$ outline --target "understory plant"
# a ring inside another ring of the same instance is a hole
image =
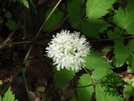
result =
[[[34,40],[36,40],[41,30],[48,31],[52,29],[58,25],[64,16],[67,16],[67,20],[70,26],[72,31],[66,30],[62,30],[55,35],[54,34],[52,39],[46,48],[46,54],[44,55],[52,59],[54,66],[53,71],[54,75],[53,76],[54,90],[62,88],[77,76],[79,78],[76,84],[75,91],[76,89],[76,96],[71,96],[72,99],[69,101],[92,101],[94,99],[97,101],[123,101],[130,98],[133,94],[134,81],[133,78],[123,78],[117,73],[113,70],[121,68],[121,67],[126,68],[128,73],[134,73],[134,30],[134,0],[129,0],[125,6],[121,7],[115,8],[115,5],[119,4],[124,0],[68,0],[66,3],[66,7],[64,3],[59,10],[58,6],[62,0],[59,0],[55,7],[48,10],[45,15],[46,19],[40,28],[36,35]],[[101,42],[107,42],[107,46],[102,49],[102,51],[107,54],[103,54],[95,48],[93,43],[101,44]],[[27,0],[18,0],[22,3],[27,7],[29,7]],[[30,52],[32,48],[32,44],[28,52],[27,56]],[[113,54],[109,57],[106,57],[108,53]],[[7,17],[11,14],[8,12]],[[26,59],[25,57],[24,62],[25,64]],[[18,42],[14,44],[19,44]]]

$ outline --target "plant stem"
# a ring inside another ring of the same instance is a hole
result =
[[[39,34],[41,31],[44,25],[48,20],[53,13],[56,9],[62,0],[59,0],[58,2],[49,14],[40,28],[37,33],[34,39],[35,41],[39,35]]]
[[[29,101],[32,101],[28,88],[28,87],[25,75],[25,68],[22,68],[22,73],[25,86],[27,94]]]
[[[31,43],[33,42],[31,41],[19,41],[21,42],[16,42],[10,43],[0,44],[0,46],[9,45],[18,44]]]

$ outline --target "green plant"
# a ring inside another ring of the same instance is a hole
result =
[[[3,98],[0,94],[0,101],[17,101],[19,100],[15,100],[15,97],[11,90],[10,86],[6,92],[5,93]]]

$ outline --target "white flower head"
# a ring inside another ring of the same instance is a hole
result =
[[[70,33],[70,32],[66,30],[63,30],[55,36],[53,36],[53,38],[49,44],[49,47],[46,48],[47,52],[46,50],[48,56],[52,58],[53,58],[54,65],[57,65],[57,70],[59,70],[65,68],[69,70],[71,70],[69,69],[75,70],[77,71],[81,69],[81,67],[84,67],[85,60],[82,58],[87,56],[88,53],[89,55],[90,49],[89,42],[87,42],[85,37],[82,35],[80,38],[80,33],[78,32]]]

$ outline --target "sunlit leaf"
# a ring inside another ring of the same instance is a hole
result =
[[[91,78],[89,74],[83,74],[80,78],[78,82],[79,83],[77,87],[78,87],[77,90],[78,100],[81,101],[90,101],[92,97],[93,91],[94,93],[94,88],[93,87]]]

